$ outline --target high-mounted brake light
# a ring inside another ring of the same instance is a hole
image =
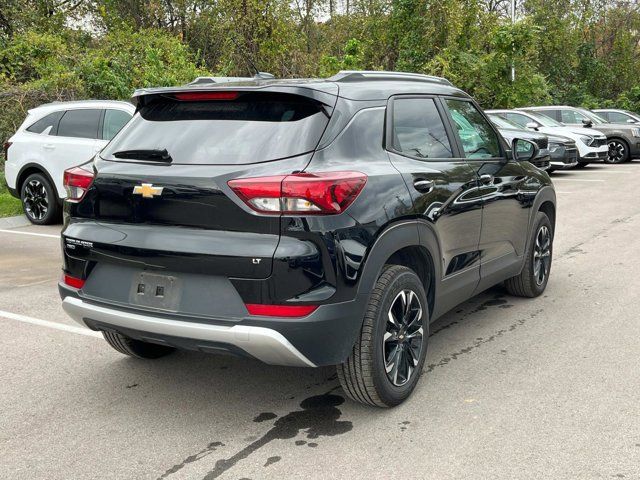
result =
[[[238,98],[239,94],[238,92],[230,91],[220,91],[218,92],[182,92],[173,94],[173,97],[178,100],[185,101],[196,101],[219,100],[234,100]]]
[[[94,180],[94,176],[93,172],[81,167],[73,167],[64,171],[63,184],[67,194],[67,201],[77,202],[80,201]]]
[[[65,284],[74,288],[80,289],[84,286],[85,282],[86,281],[79,278],[78,278],[70,276],[71,275],[64,274],[63,277],[63,281]]]
[[[266,214],[292,214],[315,215],[329,215],[342,213],[354,201],[366,184],[367,178],[365,174],[359,172],[342,171],[322,173],[300,173],[288,175],[238,179],[229,181],[228,185],[249,207],[258,212]]]
[[[289,317],[303,317],[308,315],[317,309],[317,306],[313,305],[275,305],[253,304],[246,304],[246,307],[250,315],[255,316]]]

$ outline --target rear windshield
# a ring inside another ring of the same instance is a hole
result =
[[[131,150],[167,150],[174,164],[246,164],[274,160],[294,156],[313,151],[317,145],[329,119],[321,104],[305,97],[288,94],[240,93],[236,100],[180,101],[167,97],[161,97],[142,107],[132,120],[114,139],[101,154],[104,159],[115,160],[114,153]]]

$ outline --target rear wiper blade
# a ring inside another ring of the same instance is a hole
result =
[[[126,150],[115,152],[113,156],[120,159],[127,159],[144,160],[168,163],[172,163],[172,158],[166,149],[161,150],[153,149],[141,149],[139,150]]]

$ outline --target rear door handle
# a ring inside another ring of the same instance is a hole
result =
[[[55,149],[55,145],[51,144],[44,144],[43,147],[44,149],[51,150]]]
[[[422,179],[416,179],[413,184],[415,189],[420,192],[424,193],[428,193],[433,190],[433,189],[435,185],[434,181],[430,180]]]

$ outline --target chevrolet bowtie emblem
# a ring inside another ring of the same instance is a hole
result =
[[[145,183],[134,187],[133,194],[138,195],[142,195],[143,198],[154,198],[152,197],[157,196],[162,195],[163,187],[154,187],[153,184]]]

